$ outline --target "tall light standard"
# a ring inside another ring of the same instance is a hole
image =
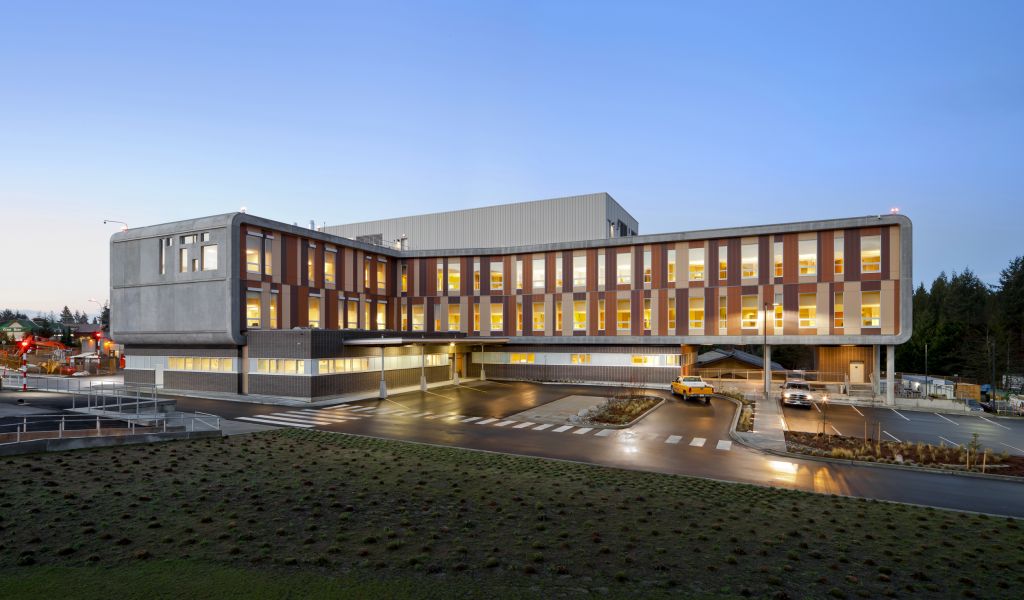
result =
[[[120,224],[122,225],[121,230],[122,232],[127,231],[128,227],[128,224],[122,221],[109,219],[105,219],[104,221],[103,219],[103,224],[114,223]]]

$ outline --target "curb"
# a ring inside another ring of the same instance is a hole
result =
[[[665,398],[657,396],[649,396],[647,397],[658,398],[659,402],[627,424],[616,425],[614,424],[606,425],[591,423],[582,424],[582,426],[592,426],[601,429],[625,429],[630,427],[637,423],[661,406],[667,401]]]

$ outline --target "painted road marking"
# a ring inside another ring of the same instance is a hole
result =
[[[843,435],[834,425],[830,423],[830,425],[837,435],[841,436]]]
[[[411,416],[416,417],[423,417],[434,414],[432,412],[426,411],[428,412],[422,412]]]
[[[580,428],[575,431],[572,433],[578,435],[582,435],[587,433],[593,430],[593,428]]]
[[[719,440],[716,446],[716,450],[724,450],[726,451],[731,450],[732,442],[725,440]]]
[[[948,418],[938,413],[932,413],[936,416],[946,421],[955,425],[959,426],[959,423]]]
[[[278,426],[283,426],[305,428],[310,428],[314,426],[311,424],[304,424],[281,421],[267,417],[258,418],[256,417],[240,417],[236,420],[250,421],[262,424],[268,424]]]
[[[372,407],[361,406],[352,410],[352,412],[359,412],[371,410],[374,408]]]
[[[355,406],[351,405],[337,405],[339,406],[335,406],[327,407],[328,410],[348,410],[353,408]]]
[[[942,436],[938,436],[940,439],[954,446],[961,447],[962,447],[962,445],[954,442]]]
[[[681,441],[682,437],[678,435],[670,435],[665,441],[665,443],[672,444],[677,444]]]
[[[895,409],[890,408],[889,410],[890,410],[904,419],[908,421],[910,421],[910,419]]]
[[[850,405],[850,409],[851,408],[855,411],[862,417],[864,417],[863,413],[855,406],[854,405]]]
[[[515,429],[520,429],[528,427],[533,425],[536,423],[528,422],[524,422],[512,427]]]
[[[427,390],[424,390],[424,393],[429,394],[443,398],[447,400],[452,401],[456,400],[457,399],[453,398]]]
[[[332,420],[359,420],[363,418],[363,415],[354,415],[342,414],[306,409],[308,410],[294,411],[288,414],[307,414],[318,418]]]
[[[307,415],[283,413],[276,413],[271,415],[274,418],[294,421],[306,423],[310,422],[323,425],[347,422],[349,419],[324,418]]]
[[[446,417],[450,420],[456,420],[460,421],[465,417],[462,415],[456,414],[450,415],[452,416]]]
[[[599,437],[605,437],[613,434],[616,430],[608,429],[604,429],[595,434],[595,435]]]
[[[477,422],[476,423],[476,424],[481,425],[483,425],[495,422],[499,420],[495,418],[487,418],[489,419],[484,419]]]
[[[979,415],[979,418],[994,425],[1001,427],[1007,430],[1009,430],[1012,428],[1003,425],[994,421],[992,421],[985,417]]]
[[[533,428],[533,430],[538,431],[542,431],[551,427],[552,427],[552,424],[542,424],[538,426]]]
[[[481,419],[481,417],[469,417],[461,420],[464,423],[470,423]]]
[[[573,426],[569,425],[565,425],[552,430],[552,432],[560,433],[573,428]]]
[[[812,402],[812,403],[816,410],[820,413],[822,412],[820,408],[816,402]]]
[[[513,420],[505,420],[494,425],[497,427],[503,427],[512,424],[517,422]]]
[[[703,438],[693,438],[689,445],[691,446],[698,447],[703,447],[707,439]]]
[[[1021,449],[1003,442],[999,442],[1003,445],[1019,452],[1024,455],[1024,450]]]
[[[884,430],[883,429],[883,433],[886,435],[887,435],[897,442],[900,443],[902,443],[900,439],[896,437]]]
[[[378,415],[383,415],[395,413],[400,411],[398,409],[380,408],[379,407],[376,411]]]

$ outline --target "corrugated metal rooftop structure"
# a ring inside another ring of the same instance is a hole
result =
[[[639,223],[608,193],[591,194],[476,208],[323,227],[321,232],[397,249],[420,250],[515,247],[536,244],[604,239],[637,235]]]

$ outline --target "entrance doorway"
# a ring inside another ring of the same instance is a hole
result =
[[[850,361],[850,384],[861,384],[865,382],[864,373],[864,362],[860,361]]]
[[[463,378],[467,376],[465,369],[465,353],[456,353],[455,358],[455,369],[459,376]]]

